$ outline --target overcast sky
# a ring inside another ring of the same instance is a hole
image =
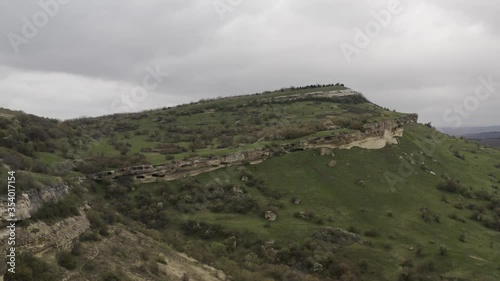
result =
[[[49,117],[64,119],[170,106],[212,97],[249,94],[291,86],[342,82],[352,89],[360,91],[373,102],[398,111],[419,113],[421,121],[440,126],[500,125],[500,67],[500,17],[500,2],[491,0],[392,1],[382,0],[175,0],[126,1],[122,0],[52,0],[30,1],[0,0],[0,106]]]

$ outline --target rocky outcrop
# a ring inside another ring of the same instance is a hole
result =
[[[117,179],[121,177],[128,177],[132,176],[137,180],[144,182],[154,181],[158,179],[169,180],[175,179],[190,175],[191,176],[207,172],[218,169],[222,167],[247,163],[254,164],[262,162],[271,156],[273,152],[268,149],[264,148],[232,153],[222,156],[206,157],[195,157],[190,159],[157,165],[144,165],[126,168],[116,171],[101,173],[89,176],[92,180],[100,181],[106,178]]]
[[[334,134],[328,136],[312,139],[301,144],[307,148],[313,148],[317,147],[328,148],[349,149],[353,147],[359,147],[367,149],[380,149],[384,147],[388,144],[397,144],[397,137],[403,137],[403,124],[416,123],[418,119],[418,115],[414,114],[410,114],[393,120],[388,120],[380,122],[365,124],[362,130],[353,132],[346,132]]]
[[[403,124],[416,123],[418,119],[418,115],[414,114],[409,114],[402,117],[390,120],[366,124],[358,131],[337,133],[333,132],[330,136],[318,137],[289,143],[277,148],[262,148],[245,151],[231,153],[222,156],[206,157],[195,157],[190,159],[163,164],[154,166],[150,165],[144,165],[122,169],[117,171],[101,173],[89,176],[90,179],[100,181],[106,178],[111,179],[117,179],[121,177],[133,177],[137,180],[143,182],[149,182],[159,180],[172,180],[187,176],[191,176],[215,170],[223,167],[248,163],[253,164],[259,163],[278,153],[298,151],[313,148],[321,148],[320,154],[334,156],[332,148],[343,149],[349,149],[353,147],[359,147],[369,149],[379,149],[384,147],[388,144],[398,144],[397,137],[403,137]]]
[[[358,96],[365,97],[359,92],[355,91],[351,89],[343,89],[345,90],[322,91],[317,91],[306,93],[301,93],[290,95],[284,95],[266,99],[262,99],[262,101],[281,101],[279,100],[288,101],[294,101],[306,99],[310,99],[314,98],[315,99],[326,98],[330,99],[335,98],[340,98],[350,96]]]
[[[266,219],[270,221],[275,221],[277,219],[277,215],[274,212],[270,211],[266,211],[264,217]]]
[[[51,202],[56,202],[68,194],[72,187],[62,183],[55,183],[48,186],[45,186],[39,189],[34,189],[23,191],[19,194],[17,194],[16,211],[16,216],[18,220],[21,220],[29,218],[40,208],[42,207],[44,203]],[[4,222],[7,218],[7,202],[4,198],[0,204],[0,212]]]
[[[356,234],[343,229],[337,228],[326,227],[322,227],[313,234],[313,238],[319,241],[341,245],[348,245],[352,244],[356,242],[360,242],[361,240],[360,236]]]
[[[33,252],[40,252],[51,247],[56,248],[62,248],[69,245],[83,233],[90,228],[90,222],[82,211],[82,215],[68,218],[51,225],[49,225],[41,221],[33,223],[26,227],[20,227],[18,232],[17,243],[18,247],[22,250],[24,248],[28,248]]]

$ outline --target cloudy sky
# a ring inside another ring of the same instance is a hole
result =
[[[63,119],[156,108],[194,101],[204,98],[255,93],[295,85],[339,82],[364,93],[367,98],[379,105],[400,111],[419,113],[422,121],[441,126],[472,125],[500,125],[500,70],[498,64],[500,60],[500,2],[492,0],[442,0],[438,1],[380,0],[161,0],[138,1],[118,0],[50,0],[28,1],[0,0],[0,106],[45,116]]]

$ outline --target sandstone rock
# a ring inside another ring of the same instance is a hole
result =
[[[321,148],[320,155],[323,156],[331,156],[332,154],[332,149],[328,148],[323,148],[325,147]]]
[[[358,235],[345,230],[344,229],[327,227],[323,227],[317,231],[312,236],[317,240],[325,242],[337,244],[342,245],[349,245],[355,242],[359,242],[361,239]]]
[[[274,212],[270,211],[266,211],[265,216],[265,218],[269,220],[270,221],[275,221],[277,219],[277,215]]]
[[[35,253],[51,247],[58,248],[64,247],[70,244],[73,240],[78,238],[81,234],[90,228],[90,223],[85,215],[83,213],[82,215],[68,218],[58,222],[52,225],[48,225],[41,221],[33,223],[26,227],[20,227],[18,231],[17,243],[20,248],[27,248]]]
[[[235,186],[232,188],[232,192],[240,194],[243,194],[244,192],[242,188],[238,186]]]
[[[88,211],[92,209],[90,205],[87,203],[85,203],[83,207],[83,208],[84,211]]]
[[[45,186],[40,189],[33,189],[24,191],[17,197],[16,212],[17,218],[21,220],[31,218],[32,214],[34,213],[46,203],[49,202],[56,202],[63,198],[67,194],[68,194],[72,187],[61,183],[54,183],[50,185]],[[8,215],[7,208],[7,200],[0,202],[0,214],[2,215],[2,219],[6,220]]]
[[[336,160],[332,160],[328,163],[328,167],[332,168],[336,166],[337,163]]]

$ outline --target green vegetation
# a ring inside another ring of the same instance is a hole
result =
[[[252,264],[284,264],[322,278],[361,278],[367,280],[415,280],[429,275],[432,281],[442,275],[465,280],[478,276],[497,278],[500,272],[492,261],[500,258],[493,244],[499,236],[497,230],[498,202],[497,191],[483,169],[470,169],[468,174],[458,172],[470,166],[492,167],[500,153],[492,148],[482,147],[475,152],[478,158],[468,157],[465,161],[454,156],[453,149],[457,147],[472,150],[477,145],[442,135],[423,125],[406,125],[405,134],[398,145],[378,150],[366,150],[355,148],[348,150],[335,150],[336,167],[330,168],[327,164],[331,157],[319,156],[319,152],[314,150],[291,153],[270,159],[260,164],[228,168],[177,181],[142,184],[131,189],[130,185],[120,190],[106,189],[108,200],[123,214],[163,233],[168,237],[171,231],[178,229],[185,233],[185,242],[180,243],[179,250],[187,251],[204,262],[211,263],[219,255],[227,256],[237,262],[251,262],[244,257],[254,253]],[[364,242],[338,247],[338,241],[326,245],[314,237],[324,227],[342,228],[361,235]],[[397,173],[403,161],[407,161],[414,171],[394,186],[387,182],[386,172]],[[275,241],[272,248],[279,252],[271,256],[257,249],[271,240]],[[277,214],[277,221],[267,223],[263,214],[269,210]],[[433,143],[432,154],[424,154],[423,143]],[[485,258],[486,262],[475,261],[470,255]],[[465,208],[453,206],[460,200]],[[361,180],[367,184],[363,187],[357,184]],[[478,212],[482,215],[480,220],[475,218]],[[230,241],[238,241],[235,248]],[[197,239],[207,242],[193,243]],[[298,198],[301,204],[294,204]],[[365,261],[358,265],[361,258]]]
[[[76,216],[80,214],[78,207],[80,204],[80,200],[76,194],[70,194],[57,202],[47,203],[42,206],[31,219],[36,220],[42,220],[48,223],[52,223],[65,218],[73,216]]]
[[[8,273],[4,276],[5,280],[12,281],[20,281],[33,280],[46,281],[61,280],[61,273],[53,266],[46,262],[30,254],[23,254],[17,257],[16,266],[16,272],[14,273],[6,272]]]
[[[375,150],[353,148],[348,150],[334,149],[334,155],[320,156],[319,148],[285,153],[281,146],[339,134],[364,132],[370,123],[392,120],[406,115],[376,106],[359,95],[343,97],[313,97],[307,93],[318,91],[335,91],[345,89],[341,84],[288,89],[248,96],[208,100],[181,106],[138,113],[78,119],[62,122],[21,114],[3,118],[0,127],[0,156],[5,164],[24,173],[24,186],[35,189],[52,181],[69,181],[74,176],[104,172],[142,164],[158,164],[200,156],[217,156],[258,148],[276,148],[279,153],[259,164],[232,166],[172,181],[157,180],[151,183],[141,183],[129,177],[83,183],[87,191],[78,191],[57,202],[45,204],[32,219],[51,223],[79,213],[78,208],[84,200],[92,201],[92,210],[85,211],[92,228],[79,237],[82,244],[106,240],[116,234],[109,230],[112,224],[123,224],[134,230],[140,230],[157,240],[227,273],[237,280],[496,280],[500,277],[498,242],[500,230],[500,200],[498,196],[500,150],[440,134],[429,124],[407,124],[398,144]],[[60,251],[55,260],[65,269],[74,270],[79,264],[79,243],[70,250]],[[159,275],[158,262],[146,255],[137,270],[155,276]],[[111,271],[98,273],[102,280],[122,280],[124,274]],[[8,170],[0,167],[2,176]]]

